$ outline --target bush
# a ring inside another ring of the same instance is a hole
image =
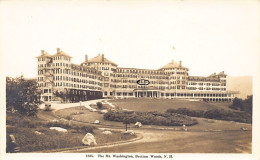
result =
[[[121,122],[125,122],[126,121],[130,123],[136,123],[137,121],[143,123],[141,124],[156,125],[177,126],[181,126],[184,125],[188,126],[197,124],[197,121],[187,116],[179,114],[173,113],[169,113],[149,112],[122,112],[110,111],[106,113],[103,118],[106,120]]]
[[[75,112],[69,114],[71,115],[78,115],[86,113],[82,111],[78,111],[80,112]]]
[[[228,107],[235,110],[239,110],[239,108],[235,106],[231,105],[231,106]]]
[[[20,127],[34,128],[42,124],[42,122],[38,119],[35,117],[29,117],[23,116],[19,114],[15,113],[16,114],[6,114],[6,124],[8,125]]]
[[[98,109],[102,109],[103,108],[103,104],[101,102],[97,102],[96,104],[98,108]]]
[[[176,109],[169,109],[165,112],[168,113],[176,113],[186,115],[193,117],[203,117],[204,111],[202,110],[193,110],[186,108],[180,108]]]
[[[68,115],[64,118],[68,120],[72,120],[72,115]]]
[[[224,120],[240,122],[248,123],[252,123],[252,117],[249,113],[243,112],[228,111],[223,109],[212,109],[207,111],[197,110],[193,110],[185,108],[180,108],[178,109],[169,109],[165,112],[168,113],[176,113],[186,115],[193,117],[200,117],[212,119]]]
[[[207,118],[213,119],[226,120],[240,122],[248,123],[252,123],[252,116],[249,114],[245,112],[237,112],[227,111],[223,109],[214,109],[207,111],[204,113],[204,117]]]

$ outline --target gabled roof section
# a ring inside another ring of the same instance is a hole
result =
[[[159,69],[159,70],[164,69],[178,68],[187,68],[183,66],[182,65],[180,60],[180,63],[178,63],[173,60],[171,60],[173,61],[169,63]]]
[[[209,77],[216,77],[218,75],[216,73],[212,73]]]
[[[53,57],[56,56],[65,56],[71,58],[73,58],[71,56],[66,53],[62,51],[59,52],[53,55]]]
[[[217,75],[220,76],[226,76],[228,75],[224,73],[224,71],[221,72]]]
[[[53,56],[47,53],[43,53],[45,54],[35,57],[38,58],[51,57]]]
[[[41,50],[41,55],[36,57],[37,58],[51,57],[53,56],[49,54],[43,50]]]
[[[99,53],[99,55],[89,60],[88,59],[88,63],[107,63],[112,64],[117,66],[118,65],[113,62],[109,60],[104,57],[104,54],[100,55]]]
[[[60,51],[60,48],[57,48],[57,53],[53,55],[48,54],[48,53],[43,50],[41,50],[41,55],[35,58],[48,57],[63,56],[65,56],[71,58],[73,58],[71,56],[66,53],[62,51]]]

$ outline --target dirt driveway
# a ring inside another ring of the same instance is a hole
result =
[[[135,141],[122,143],[118,144],[114,144],[83,149],[77,150],[73,150],[67,151],[75,153],[77,152],[86,153],[251,153],[251,131],[241,131],[209,132],[191,132],[159,130],[144,130],[137,130],[136,133],[141,134],[143,137]]]

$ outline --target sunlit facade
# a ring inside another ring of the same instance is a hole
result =
[[[88,55],[85,55],[85,61],[79,65],[71,63],[71,56],[62,51],[58,48],[56,54],[50,55],[42,50],[42,54],[37,57],[38,61],[38,85],[43,89],[42,99],[45,101],[53,101],[58,100],[54,93],[58,91],[68,94],[68,101],[80,101],[99,98],[166,98],[171,99],[175,98],[184,99],[223,102],[231,101],[240,93],[232,91],[227,91],[226,86],[226,75],[224,71],[217,74],[215,73],[207,77],[193,76],[189,76],[189,69],[183,66],[181,61],[178,63],[173,61],[157,70],[146,69],[126,68],[120,67],[115,63],[105,58],[103,53],[91,59],[88,59]]]

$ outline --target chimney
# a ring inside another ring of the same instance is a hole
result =
[[[61,53],[60,52],[60,48],[57,48],[57,54]]]
[[[102,54],[102,62],[104,62],[104,54]]]
[[[41,50],[41,55],[44,55],[44,50]]]
[[[89,62],[88,61],[88,55],[85,55],[85,63]]]
[[[179,66],[182,67],[182,61],[179,61]]]

